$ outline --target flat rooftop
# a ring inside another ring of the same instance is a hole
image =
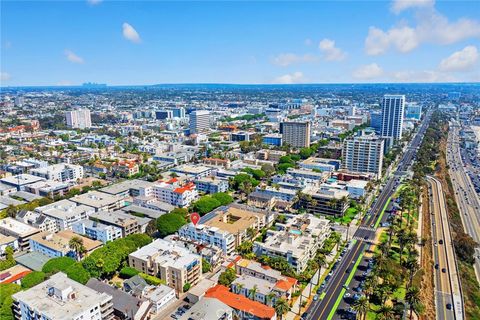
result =
[[[73,319],[79,317],[81,313],[111,298],[109,295],[98,292],[70,279],[64,273],[60,272],[53,275],[47,280],[25,291],[21,291],[13,295],[14,300],[25,302],[31,308],[39,311],[44,315],[52,320]],[[64,292],[74,292],[75,296],[62,299],[55,294],[50,296],[48,290],[54,288]]]
[[[201,217],[205,222],[200,219],[200,223],[211,227],[215,227],[221,230],[229,232],[233,234],[244,231],[248,228],[257,223],[259,217],[264,216],[264,214],[233,206],[223,206],[208,214],[210,218],[207,222],[207,216]]]
[[[120,197],[97,191],[90,191],[87,193],[75,196],[71,200],[80,204],[83,204],[91,207],[98,208],[110,205],[122,200]]]
[[[18,174],[20,175],[11,176],[4,178],[0,179],[0,182],[6,183],[10,185],[19,185],[21,186],[34,183],[40,181],[45,181],[45,179],[40,177],[35,176],[30,174]]]
[[[108,194],[115,195],[126,192],[132,189],[146,188],[154,185],[152,184],[154,183],[146,181],[137,179],[132,179],[134,180],[126,180],[122,182],[113,184],[109,186],[100,189],[100,191]]]
[[[6,232],[2,232],[2,229],[7,230],[11,233],[15,234],[19,237],[26,237],[32,234],[39,232],[40,230],[29,225],[21,222],[9,217],[5,218],[0,220],[0,233],[6,234],[4,233]]]

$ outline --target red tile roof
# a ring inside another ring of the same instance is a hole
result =
[[[249,299],[241,295],[230,292],[228,288],[222,285],[218,285],[207,290],[205,297],[214,298],[233,308],[253,315],[261,319],[270,319],[275,317],[275,310],[271,307]]]
[[[293,278],[289,277],[285,277],[285,280],[280,280],[276,283],[275,287],[281,290],[286,291],[290,290],[291,288],[297,284],[297,280]]]
[[[28,270],[19,273],[15,275],[14,275],[6,280],[0,283],[4,284],[8,283],[12,283],[20,279],[21,279],[31,272],[32,271]]]

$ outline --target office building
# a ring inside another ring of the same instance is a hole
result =
[[[129,266],[134,268],[144,273],[155,276],[165,281],[167,285],[173,288],[178,292],[183,292],[184,285],[188,283],[192,286],[196,285],[200,280],[202,272],[200,256],[192,253],[183,246],[179,246],[172,242],[162,239],[157,239],[151,243],[137,250],[129,255]]]
[[[13,312],[15,319],[20,320],[43,319],[58,320],[73,319],[78,320],[82,319],[87,320],[108,320],[113,319],[113,311],[112,296],[104,293],[100,293],[68,278],[64,273],[60,272],[53,275],[47,280],[27,290],[16,293],[12,296],[13,300]]]
[[[282,144],[282,136],[283,135],[274,133],[275,134],[268,134],[264,136],[263,135],[262,142],[263,144],[277,146],[281,146]]]
[[[67,126],[71,128],[76,128],[83,129],[92,127],[91,120],[90,110],[86,109],[76,109],[78,110],[67,111],[65,114]]]
[[[382,115],[382,123],[381,136],[388,137],[390,138],[390,145],[391,145],[402,138],[402,129],[404,113],[405,99],[405,95],[385,95],[383,100]]]
[[[372,135],[364,135],[362,136],[355,136],[344,141],[343,154],[344,160],[342,164],[343,168],[353,172],[368,173],[374,173],[379,178],[381,178],[382,174],[384,147],[384,140],[378,136]]]
[[[370,113],[370,127],[372,127],[378,135],[379,134],[380,134],[382,129],[382,125],[383,117],[381,112],[375,111]]]
[[[301,197],[299,203],[298,207],[304,209],[308,212],[315,214],[331,215],[336,217],[340,217],[344,215],[349,206],[349,192],[345,190],[340,190],[323,185],[319,187],[308,186],[303,190],[303,194],[307,195],[307,197]]]
[[[158,120],[164,120],[173,118],[173,112],[170,110],[160,110],[155,112],[155,118]]]
[[[288,145],[295,148],[300,148],[309,147],[310,143],[311,127],[310,122],[282,122],[280,125],[280,131],[282,134],[283,145]]]
[[[169,109],[172,111],[174,119],[175,118],[184,118],[186,117],[185,108],[181,107],[176,107]]]
[[[195,134],[203,132],[208,131],[208,130],[210,126],[210,112],[205,110],[195,110],[189,114],[190,118],[190,134]]]

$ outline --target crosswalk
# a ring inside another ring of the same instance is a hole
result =
[[[377,230],[371,227],[362,226],[357,229],[360,230],[375,232]]]

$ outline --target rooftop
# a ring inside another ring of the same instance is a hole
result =
[[[21,174],[19,175],[11,176],[4,178],[0,179],[0,181],[11,185],[25,185],[40,181],[44,181],[46,179],[29,174]]]
[[[224,303],[217,299],[213,298],[204,298],[195,304],[194,304],[191,309],[186,312],[179,320],[201,319],[210,320],[224,319],[222,314],[227,313],[232,314],[233,309]]]
[[[238,206],[229,206],[223,206],[210,213],[206,215],[201,218],[200,223],[212,227],[216,227],[221,230],[229,232],[233,234],[244,231],[248,228],[257,223],[257,222],[260,217],[266,214],[249,210]]]
[[[75,196],[71,200],[80,204],[83,204],[91,207],[98,208],[110,205],[122,200],[120,197],[97,191],[90,191],[87,193]]]
[[[152,186],[153,184],[154,183],[138,179],[135,179],[131,180],[126,180],[122,182],[116,183],[106,187],[100,189],[100,191],[108,194],[115,195],[128,191],[132,189],[146,188]]]
[[[14,300],[25,302],[31,308],[40,312],[45,316],[53,320],[72,319],[76,318],[85,311],[108,300],[110,296],[104,293],[100,293],[77,282],[68,278],[64,273],[60,272],[53,275],[47,280],[25,291],[21,291],[13,295]]]
[[[0,220],[0,233],[5,233],[1,231],[4,229],[10,231],[10,232],[15,234],[20,237],[26,237],[30,235],[34,234],[40,231],[39,229],[33,227],[9,217],[5,218]]]

